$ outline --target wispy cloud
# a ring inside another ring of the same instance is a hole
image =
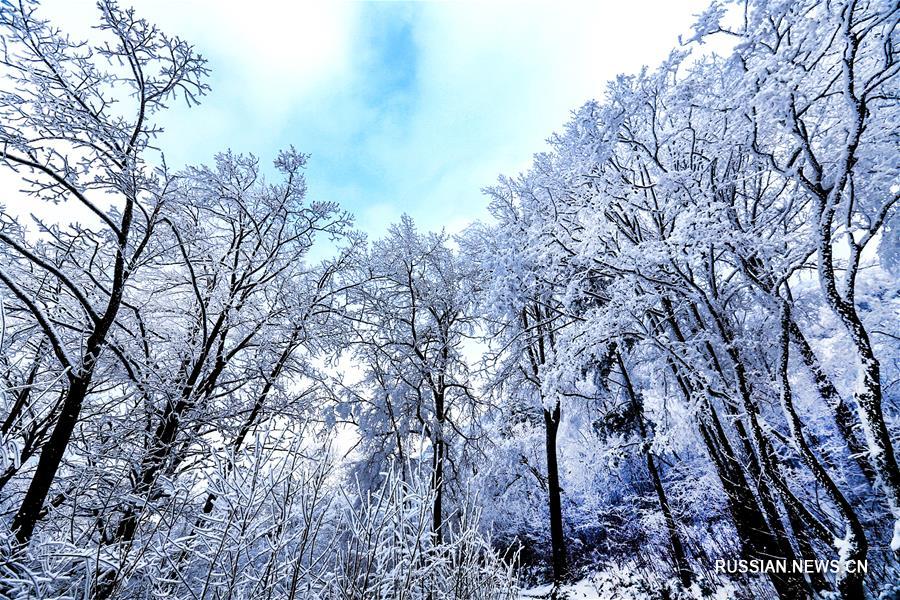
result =
[[[309,175],[312,196],[337,201],[358,214],[361,228],[375,235],[402,212],[411,213],[423,227],[460,229],[461,224],[485,214],[480,188],[493,182],[500,172],[513,174],[524,168],[549,134],[567,120],[569,111],[601,93],[610,77],[661,61],[707,0],[606,2],[382,3],[181,0],[132,0],[138,13],[195,43],[211,63],[213,92],[198,111],[176,108],[166,117],[163,143],[171,163],[207,161],[218,150],[252,151],[266,161],[288,143],[312,154]],[[83,34],[97,16],[90,0],[45,0],[45,13]]]

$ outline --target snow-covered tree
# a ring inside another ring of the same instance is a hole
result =
[[[3,48],[2,64],[7,73],[0,105],[0,164],[19,174],[32,199],[76,205],[87,217],[84,226],[66,224],[59,228],[38,222],[44,244],[34,247],[17,231],[4,232],[3,243],[55,284],[61,295],[72,298],[76,309],[64,327],[77,333],[74,339],[60,331],[61,327],[33,286],[35,280],[5,269],[0,276],[4,286],[33,316],[66,379],[66,388],[51,433],[41,448],[39,460],[11,527],[22,544],[29,542],[77,423],[99,361],[126,297],[129,281],[139,267],[170,191],[170,176],[149,166],[146,156],[157,130],[154,120],[167,102],[180,97],[192,103],[206,92],[204,62],[188,43],[170,36],[111,1],[100,3],[100,31],[107,37],[104,43],[92,46],[75,42],[38,16],[35,4],[23,0],[0,7]]]
[[[410,217],[404,216],[400,222],[390,227],[387,236],[373,243],[357,276],[359,283],[351,294],[352,309],[349,315],[354,325],[350,346],[363,374],[362,389],[351,390],[343,401],[357,422],[364,449],[371,455],[370,466],[380,472],[388,459],[403,465],[414,456],[424,460],[423,452],[429,454],[433,490],[432,531],[439,544],[445,523],[455,512],[444,507],[465,482],[471,444],[479,434],[474,426],[480,411],[466,360],[466,341],[471,332],[473,316],[463,265],[448,245],[447,235],[419,233]]]

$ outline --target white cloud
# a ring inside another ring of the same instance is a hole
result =
[[[212,73],[209,81],[213,89],[201,108],[188,110],[179,102],[163,115],[161,122],[166,131],[161,140],[176,164],[209,160],[213,152],[229,148],[260,151],[266,140],[276,137],[297,106],[321,91],[339,84],[350,76],[351,57],[358,4],[339,1],[322,2],[305,0],[287,2],[275,0],[119,0],[122,7],[134,6],[137,15],[157,25],[169,35],[177,35],[190,42],[207,61]],[[99,16],[94,0],[41,0],[39,14],[81,39],[96,36],[91,31]],[[265,152],[273,154],[278,149],[270,143]]]
[[[491,184],[499,173],[516,174],[580,103],[603,94],[606,82],[620,72],[630,72],[662,61],[708,0],[601,2],[484,2],[422,3],[413,11],[399,11],[412,19],[417,56],[415,93],[403,112],[386,112],[368,104],[364,93],[372,76],[360,56],[368,56],[365,35],[378,21],[362,22],[366,6],[343,2],[317,2],[182,0],[122,0],[165,30],[190,40],[211,61],[213,92],[199,110],[174,109],[164,119],[168,132],[162,140],[173,162],[209,160],[212,152],[229,147],[258,153],[266,161],[286,142],[313,153],[309,176],[314,197],[342,202],[358,214],[360,222],[369,233],[402,212],[410,212],[424,228],[453,227],[486,213],[480,187]],[[97,16],[91,0],[43,0],[45,12],[67,28],[84,32]],[[366,8],[387,13],[393,5],[374,4]]]
[[[345,74],[348,66],[357,6],[349,2],[322,2],[307,0],[287,2],[279,0],[121,0],[122,7],[134,6],[138,15],[158,25],[167,33],[181,36],[195,45],[211,62],[212,68],[220,70],[218,78],[243,93],[242,100],[248,104],[258,100],[266,107],[290,108],[290,99],[314,88],[331,82]],[[98,17],[94,0],[41,0],[41,12],[69,30],[74,29],[83,37]]]
[[[418,55],[417,97],[402,127],[374,131],[365,141],[365,151],[377,164],[392,194],[374,200],[395,204],[395,212],[409,212],[425,227],[436,228],[484,217],[486,203],[479,189],[493,183],[499,173],[515,174],[528,165],[532,154],[544,148],[544,140],[567,121],[570,112],[585,101],[602,96],[607,81],[621,72],[637,71],[643,64],[654,65],[664,59],[677,42],[678,35],[688,31],[696,13],[706,5],[706,0],[675,2],[643,1],[623,3],[546,2],[444,3],[427,4],[417,15],[414,31]]]

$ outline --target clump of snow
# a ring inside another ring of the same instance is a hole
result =
[[[851,544],[848,538],[849,537],[849,533],[843,538],[835,538],[833,544],[838,552],[838,559],[842,565],[846,563],[854,549]]]

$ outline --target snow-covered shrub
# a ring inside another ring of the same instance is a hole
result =
[[[340,517],[343,531],[335,567],[335,578],[322,597],[372,599],[449,599],[498,600],[516,598],[517,582],[513,567],[515,561],[502,560],[479,530],[480,511],[470,497],[455,514],[448,515],[442,526],[443,539],[436,543],[432,529],[431,508],[435,493],[426,476],[414,469],[412,474],[405,480],[398,469],[391,468],[384,476],[382,484],[373,491],[353,497],[349,492],[342,495],[346,505]]]

